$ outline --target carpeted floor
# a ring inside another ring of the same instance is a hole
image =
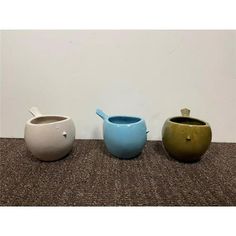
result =
[[[156,141],[148,142],[142,154],[137,158],[130,160],[122,160],[112,157],[106,150],[103,141],[95,140],[76,140],[71,154],[62,160],[54,162],[43,162],[36,160],[26,148],[24,140],[20,139],[0,139],[0,206],[7,206],[236,206],[236,143],[225,144],[221,143],[212,143],[209,149],[200,162],[189,164],[180,163],[166,156],[161,143]]]

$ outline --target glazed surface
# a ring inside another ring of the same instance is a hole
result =
[[[134,119],[138,119],[138,123],[131,123],[131,125],[127,124],[126,125],[122,124],[120,124],[114,125],[108,122],[104,121],[103,127],[103,131],[104,141],[107,148],[114,156],[121,158],[130,158],[134,157],[139,154],[140,154],[147,140],[146,129],[146,125],[144,121],[138,118]]]
[[[209,146],[211,141],[212,135],[211,129],[209,125],[200,125],[186,124],[184,125],[172,122],[167,120],[164,125],[162,131],[162,140],[165,148],[168,154],[178,160],[188,162],[200,160],[201,156],[205,153]],[[184,117],[180,117],[184,119],[189,119]]]

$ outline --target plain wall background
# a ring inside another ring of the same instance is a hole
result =
[[[213,133],[213,141],[226,142],[236,142],[236,31],[91,31],[65,31],[2,31],[0,36],[1,70],[1,125],[0,136],[22,138],[24,134],[24,124],[31,116],[27,110],[32,106],[38,106],[43,114],[59,114],[72,116],[77,130],[77,139],[102,139],[102,120],[95,113],[96,107],[101,108],[108,114],[113,115],[120,114],[142,116],[146,121],[149,130],[148,139],[153,140],[161,140],[161,129],[164,122],[168,117],[179,115],[181,107],[190,107],[192,116],[210,122]]]

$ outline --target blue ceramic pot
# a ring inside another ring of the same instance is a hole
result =
[[[96,114],[100,116],[104,121],[103,127],[103,131],[104,141],[107,148],[110,153],[119,158],[129,159],[138,155],[142,150],[146,142],[147,138],[147,133],[145,121],[141,118],[137,117],[121,116],[107,116],[104,112],[97,108]]]

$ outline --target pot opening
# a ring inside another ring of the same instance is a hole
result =
[[[206,123],[197,119],[188,117],[176,117],[169,120],[176,123],[191,125],[206,125]]]
[[[118,116],[114,116],[116,117],[111,117],[108,119],[111,123],[120,124],[130,124],[139,122],[141,119],[136,117],[132,117]]]
[[[32,124],[47,124],[56,122],[64,120],[68,119],[67,118],[58,116],[47,116],[45,117],[40,117],[36,118],[31,121]]]

